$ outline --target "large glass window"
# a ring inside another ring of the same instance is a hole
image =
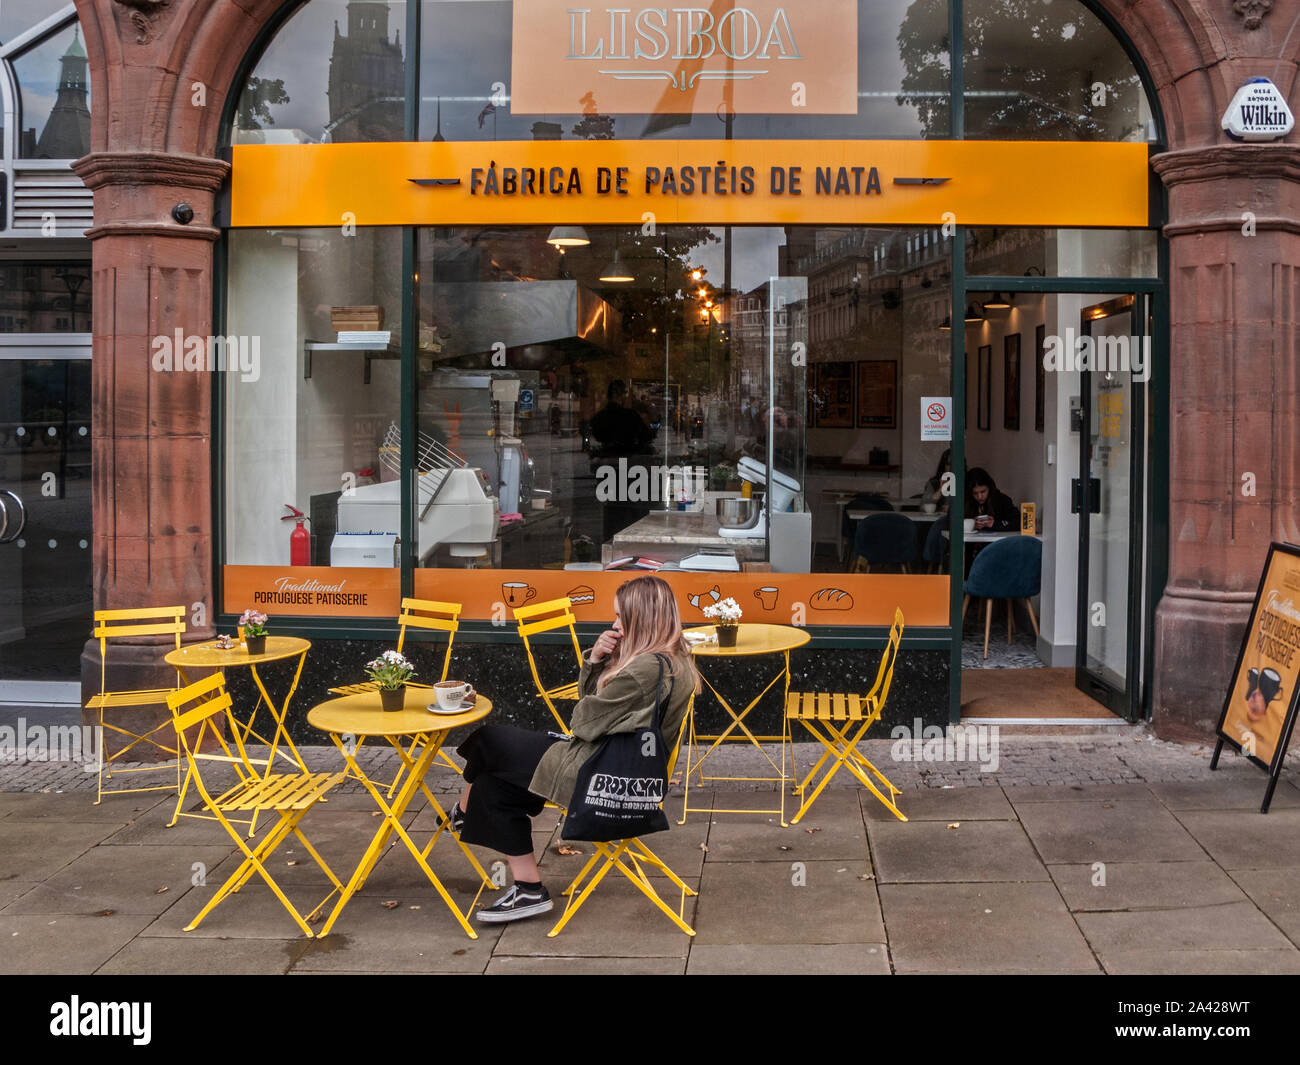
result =
[[[21,123],[19,127],[18,153],[21,158],[44,159],[78,159],[90,151],[90,83],[87,58],[78,24],[74,23],[46,38],[12,62],[19,86]]]

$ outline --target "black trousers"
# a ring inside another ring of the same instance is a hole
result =
[[[460,836],[462,842],[484,846],[509,856],[531,855],[533,851],[530,818],[541,812],[546,800],[527,789],[543,754],[559,739],[552,735],[504,725],[487,725],[476,730],[456,750],[465,760],[464,777],[473,787]]]

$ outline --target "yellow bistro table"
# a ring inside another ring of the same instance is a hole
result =
[[[446,812],[423,780],[450,730],[481,721],[493,708],[490,700],[479,694],[472,709],[455,714],[437,714],[426,709],[434,697],[431,689],[407,687],[402,711],[383,711],[379,691],[342,696],[319,704],[308,711],[308,723],[329,735],[347,763],[348,775],[360,780],[381,811],[384,820],[318,935],[328,935],[348,901],[364,884],[382,854],[395,831],[470,939],[478,938],[467,918],[474,905],[462,914],[428,863],[428,855],[447,826]],[[357,763],[356,752],[372,736],[387,741],[397,753],[406,771],[396,796],[388,803],[384,794],[389,785],[372,782]],[[400,821],[417,791],[422,791],[441,821],[426,847],[420,849]],[[482,881],[479,891],[496,888],[467,845],[455,840]],[[429,739],[416,757],[411,740],[422,733]]]
[[[745,718],[774,686],[782,684],[782,708],[788,695],[790,684],[789,652],[810,642],[810,635],[806,630],[791,626],[756,623],[740,623],[735,647],[722,647],[715,643],[701,644],[692,648],[696,659],[747,657],[769,655],[781,655],[781,668],[743,710],[737,712],[701,669],[701,679],[731,718],[731,723],[718,735],[702,735],[697,732],[693,703],[689,723],[686,769],[683,776],[685,790],[681,825],[690,812],[741,813],[779,813],[782,828],[787,826],[784,814],[785,786],[792,778],[785,769],[788,734],[783,712],[783,733],[779,736],[755,736],[745,724]],[[708,780],[776,781],[781,798],[779,809],[743,810],[689,807],[690,780],[693,773],[698,774],[700,787]],[[775,777],[737,777],[705,776],[701,768],[706,759],[724,742],[738,742],[746,739],[759,750],[779,775]],[[779,768],[761,745],[764,741],[781,743],[781,764]],[[703,634],[712,634],[716,626],[708,625],[685,630]],[[701,744],[712,743],[703,753],[697,753]],[[737,728],[745,735],[735,735]]]
[[[237,643],[230,650],[223,649],[213,641],[183,647],[166,655],[164,661],[177,669],[186,685],[199,678],[196,674],[215,669],[225,672],[233,668],[248,667],[259,693],[259,699],[242,731],[240,740],[245,746],[250,736],[269,747],[264,770],[269,774],[277,754],[301,772],[309,772],[300,753],[290,737],[285,725],[289,705],[299,683],[307,654],[312,645],[308,640],[296,637],[267,636],[265,652],[256,655],[250,654],[245,644]],[[279,707],[268,693],[257,666],[296,657],[297,661],[292,683]],[[275,725],[270,740],[253,730],[257,715],[264,703],[272,717]],[[189,781],[188,775],[178,797],[176,810],[168,827],[174,826],[179,818]],[[278,749],[282,738],[293,758]],[[249,829],[251,835],[256,823],[255,815]],[[205,817],[209,815],[184,815]]]

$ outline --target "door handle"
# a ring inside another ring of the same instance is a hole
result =
[[[25,506],[17,495],[10,490],[0,490],[0,544],[12,543],[17,540],[25,528],[26,516]],[[12,534],[8,533],[10,520],[8,508],[3,499],[4,495],[9,497],[18,505],[19,519],[17,527]]]

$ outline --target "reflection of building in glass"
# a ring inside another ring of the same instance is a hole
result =
[[[353,2],[347,5],[348,28],[346,37],[340,34],[337,21],[329,72],[329,140],[340,142],[400,140],[404,129],[404,66],[399,29],[393,41],[388,40],[389,6],[383,3]]]
[[[25,151],[23,156],[47,159],[77,159],[87,154],[90,146],[90,113],[87,98],[87,57],[79,38],[79,30],[74,30],[74,37],[67,51],[60,59],[60,76],[56,99],[34,151]],[[29,144],[35,133],[33,129],[24,132]]]
[[[29,263],[7,263],[0,265],[0,333],[88,332],[90,328],[90,291],[88,284],[90,270],[88,262],[35,264]]]

